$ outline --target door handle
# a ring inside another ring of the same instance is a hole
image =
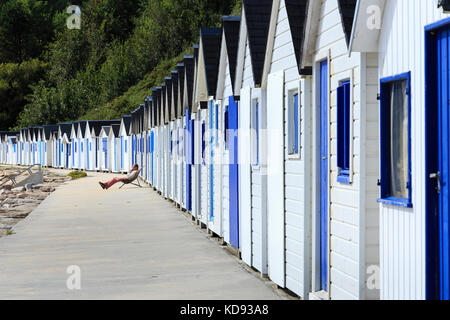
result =
[[[441,192],[441,183],[440,172],[436,172],[438,173],[434,173],[430,174],[430,179],[436,180],[437,184],[437,185],[436,189],[438,194],[442,193]]]

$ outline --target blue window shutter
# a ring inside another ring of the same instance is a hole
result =
[[[205,138],[205,122],[203,122],[202,125],[202,158],[204,161],[205,157],[205,144],[206,146],[205,140],[206,136]]]
[[[348,175],[348,171],[350,167],[350,125],[351,127],[350,118],[350,82],[346,81],[339,86],[337,90],[337,157],[338,167],[342,170],[341,174]]]
[[[125,153],[127,153],[127,140],[125,140]]]

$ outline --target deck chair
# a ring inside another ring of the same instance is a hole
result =
[[[139,173],[135,179],[127,182],[122,182],[122,185],[118,188],[120,189],[126,185],[130,185],[128,184],[134,185],[141,188],[143,187],[140,184],[139,179],[139,175],[141,171],[141,170],[138,171]],[[137,181],[137,183],[134,182]]]

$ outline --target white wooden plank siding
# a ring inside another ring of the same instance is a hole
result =
[[[201,220],[204,224],[208,224],[209,210],[209,198],[210,194],[209,181],[209,168],[208,164],[210,159],[209,154],[209,118],[206,110],[199,111],[202,120],[205,124],[205,134],[204,141],[205,145],[204,156],[204,162],[201,162],[201,169],[200,174],[201,180],[200,184],[201,210]],[[202,150],[200,144],[200,157]],[[202,129],[200,123],[200,135]]]
[[[315,51],[317,55],[322,55],[326,52],[330,53],[329,72],[330,93],[329,105],[330,125],[328,129],[329,133],[329,166],[330,170],[329,179],[329,231],[330,235],[329,258],[329,279],[330,283],[329,294],[332,299],[356,299],[361,298],[361,293],[365,287],[364,281],[359,278],[364,276],[365,268],[364,258],[360,254],[365,252],[364,243],[360,238],[365,232],[360,233],[360,228],[364,228],[363,220],[360,215],[365,215],[365,208],[360,206],[364,199],[361,195],[366,192],[360,193],[360,166],[357,161],[361,161],[360,148],[360,131],[366,128],[362,126],[359,112],[353,112],[353,155],[351,159],[353,168],[352,185],[337,183],[338,172],[337,161],[337,91],[340,81],[353,79],[353,103],[351,107],[355,110],[360,110],[360,95],[361,85],[359,76],[361,71],[361,54],[353,54],[349,58],[337,0],[326,0],[322,4]]]
[[[288,130],[288,110],[290,93],[299,91],[300,80],[291,32],[286,10],[285,1],[281,0],[279,7],[270,69],[270,73],[284,72],[284,86],[283,92],[284,106],[282,110],[285,113],[283,123],[284,129],[283,134],[284,144],[283,148],[284,156],[284,161],[283,170],[284,176],[282,201],[284,201],[284,233],[285,251],[284,256],[286,289],[287,288],[300,296],[305,297],[304,271],[304,256],[305,244],[304,237],[305,233],[304,222],[305,209],[304,188],[305,179],[304,172],[304,157],[293,159],[288,156],[288,138],[287,134]],[[305,126],[305,121],[302,115],[300,128],[302,131]],[[300,149],[300,153],[304,153],[304,149]],[[304,137],[304,132],[299,133]],[[305,285],[309,289],[309,283]],[[304,93],[300,92],[299,97]],[[268,113],[268,117],[272,116]]]
[[[380,232],[382,280],[381,285],[382,299],[425,299],[425,183],[424,179],[425,165],[425,133],[424,100],[425,69],[424,30],[425,26],[448,17],[448,14],[443,14],[441,9],[437,8],[436,1],[408,0],[399,0],[395,1],[387,1],[379,43],[379,77],[386,77],[411,71],[412,101],[411,137],[412,145],[412,195],[413,209],[407,209],[385,205],[380,205]]]
[[[228,243],[230,242],[229,227],[229,204],[230,200],[229,195],[229,152],[224,146],[222,153],[223,164],[222,165],[222,190],[221,195],[222,199],[221,203],[222,207],[222,230],[221,235],[224,239],[224,241]],[[223,97],[221,112],[221,119],[220,124],[223,128],[224,125],[225,113],[226,108],[229,106],[229,99],[233,94],[232,86],[231,82],[228,57],[227,61],[225,81]],[[222,132],[226,133],[223,129]]]

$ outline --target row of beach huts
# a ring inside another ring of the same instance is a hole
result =
[[[127,173],[134,162],[140,165],[142,178],[239,253],[242,261],[281,287],[304,299],[449,299],[450,276],[449,221],[450,153],[449,138],[450,22],[449,1],[427,0],[243,0],[241,17],[222,17],[222,28],[202,28],[193,55],[185,56],[160,87],[154,88],[143,104],[130,115],[111,121],[83,121],[23,129],[18,132],[1,132],[1,163]]]

